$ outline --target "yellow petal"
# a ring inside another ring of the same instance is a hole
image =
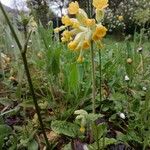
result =
[[[80,132],[83,133],[85,132],[85,128],[84,127],[80,127]]]
[[[84,61],[84,57],[81,55],[80,54],[77,60],[78,63],[82,63]],[[85,131],[85,128],[83,127],[79,128],[82,130],[79,131]]]
[[[95,19],[87,19],[86,18],[85,23],[87,27],[91,27],[91,26],[95,25]]]
[[[107,7],[108,5],[108,0],[93,0],[93,6],[97,9],[103,9]]]
[[[123,19],[123,16],[118,16],[118,20],[120,21],[123,21],[124,17]]]
[[[67,26],[73,25],[72,24],[72,22],[70,18],[66,15],[64,16],[63,16],[61,20],[64,25]]]
[[[90,46],[90,41],[86,40],[84,40],[83,43],[82,48],[84,49],[88,49]]]
[[[104,26],[100,25],[99,24],[96,28],[94,33],[93,34],[92,39],[95,41],[102,39],[106,34],[107,30]]]
[[[72,41],[68,44],[68,48],[71,50],[75,50],[78,44],[76,41]]]
[[[77,14],[79,10],[79,5],[77,1],[73,2],[72,1],[69,5],[68,10],[69,14]]]

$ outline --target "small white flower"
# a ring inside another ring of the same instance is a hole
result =
[[[32,40],[29,40],[29,43],[32,43]]]
[[[84,144],[83,147],[84,150],[89,150],[86,144]]]
[[[140,47],[137,49],[137,53],[138,51],[139,53],[143,51],[143,49],[144,48]]]
[[[143,87],[142,90],[145,91],[148,89],[145,87]]]
[[[126,118],[124,113],[119,113],[119,115],[121,119],[125,119]]]
[[[126,75],[125,77],[125,81],[129,81],[130,80],[128,76]]]
[[[14,45],[11,45],[11,48],[14,48]]]

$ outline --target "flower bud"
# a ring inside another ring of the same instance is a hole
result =
[[[120,113],[119,116],[121,119],[125,119],[126,118],[124,113]]]
[[[128,76],[126,75],[125,77],[125,81],[129,81],[130,80]]]
[[[128,58],[127,61],[128,64],[131,64],[132,63],[132,59],[130,58]]]

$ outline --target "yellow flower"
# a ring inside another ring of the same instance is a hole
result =
[[[62,36],[61,41],[63,42],[67,42],[71,40],[72,40],[72,33],[70,31],[66,30],[62,33]]]
[[[75,41],[71,41],[68,45],[68,48],[71,50],[75,50],[78,44],[79,43]]]
[[[54,30],[55,33],[59,33],[60,31],[60,30],[57,26]]]
[[[66,30],[62,33],[62,36],[66,39],[67,39],[68,42],[71,38],[72,34],[70,31]]]
[[[108,0],[93,0],[93,6],[97,9],[103,9],[107,7],[108,5]]]
[[[79,28],[80,24],[80,23],[76,21],[77,22],[73,22],[72,27],[75,28]]]
[[[84,61],[84,57],[81,55],[80,54],[77,60],[78,63],[82,63]],[[85,131],[85,129],[86,128],[82,127],[81,126],[80,131]]]
[[[87,19],[86,18],[85,23],[87,27],[91,27],[91,26],[95,25],[95,19]]]
[[[118,20],[120,21],[123,21],[124,17],[123,19],[123,16],[118,16]]]
[[[54,30],[55,33],[59,33],[61,31],[65,29],[65,26],[59,26],[61,27],[56,27]]]
[[[100,26],[97,26],[95,32],[93,34],[92,39],[95,41],[102,39],[106,34],[107,29],[103,26],[102,25],[98,25]]]
[[[80,126],[82,127],[80,127],[80,132],[83,133],[85,132],[85,127]]]
[[[73,25],[72,24],[72,22],[70,18],[66,15],[64,16],[63,16],[61,20],[64,25],[67,26]]]
[[[84,40],[83,43],[82,48],[84,49],[88,49],[90,46],[90,41],[88,40]]]
[[[73,2],[72,1],[69,5],[69,6],[68,10],[69,14],[77,14],[79,10],[79,5],[77,1]]]

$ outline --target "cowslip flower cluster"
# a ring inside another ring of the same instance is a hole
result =
[[[62,42],[64,42],[68,43],[68,48],[73,51],[77,51],[79,52],[79,56],[77,60],[77,62],[83,62],[84,58],[83,56],[84,50],[88,49],[90,46],[92,41],[93,42],[94,42],[100,46],[102,45],[101,42],[102,38],[106,35],[107,29],[103,26],[101,22],[104,16],[104,10],[108,5],[108,0],[93,0],[93,6],[95,9],[95,19],[91,18],[88,18],[88,16],[84,10],[80,8],[78,3],[77,1],[69,3],[68,11],[69,15],[72,15],[76,17],[72,18],[67,15],[63,16],[61,20],[63,25],[59,27],[54,29],[54,32],[59,33],[57,32],[63,31],[61,39]]]

